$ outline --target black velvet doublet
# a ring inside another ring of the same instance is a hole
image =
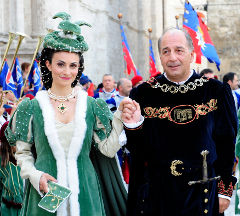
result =
[[[232,169],[234,157],[234,144],[238,126],[234,100],[229,85],[213,79],[202,78],[194,72],[188,81],[181,86],[175,84],[169,81],[163,76],[156,79],[152,79],[132,90],[130,97],[135,100],[140,104],[142,114],[145,118],[143,125],[139,129],[133,130],[125,129],[128,141],[127,146],[132,155],[127,216],[140,215],[181,216],[193,216],[208,215],[215,216],[219,215],[218,200],[218,193],[227,196],[231,196],[232,188],[236,181],[232,174]],[[202,179],[202,169],[203,157],[200,153],[204,150],[208,150],[207,160],[208,166],[208,177],[222,176],[220,180],[204,184],[187,185],[189,181],[198,180]],[[176,166],[176,171],[182,175],[174,176],[171,172],[170,166],[174,160],[178,160],[183,163]]]

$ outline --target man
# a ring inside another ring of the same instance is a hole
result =
[[[236,74],[232,72],[228,72],[230,73],[225,74],[223,78],[223,82],[225,82],[229,84],[232,90],[232,93],[234,98],[236,110],[238,111],[240,104],[240,97],[239,93],[236,92],[237,88],[238,90],[238,85],[239,83],[238,78]]]
[[[165,31],[159,41],[159,50],[161,62],[165,72],[161,77],[153,78],[137,87],[135,91],[130,92],[130,98],[134,99],[133,104],[124,99],[124,106],[122,114],[122,118],[125,123],[125,130],[127,137],[127,147],[132,156],[131,164],[129,190],[127,212],[128,216],[146,215],[151,216],[164,216],[168,215],[175,216],[193,216],[208,215],[215,216],[223,212],[228,208],[236,180],[231,174],[234,157],[234,142],[237,131],[237,118],[230,87],[214,79],[202,78],[189,68],[194,56],[194,51],[192,39],[185,29],[170,28]],[[219,180],[214,180],[205,183],[189,185],[189,182],[221,176]],[[203,161],[208,163],[203,169]],[[141,114],[145,119],[140,121]],[[202,174],[202,168],[205,174],[203,178]]]
[[[204,69],[201,71],[199,75],[202,76],[204,76],[210,78],[214,78],[214,73],[212,69],[208,68],[207,68],[205,69]]]
[[[114,106],[111,109],[111,110],[114,114],[115,112],[124,98],[128,97],[132,88],[132,82],[129,80],[125,78],[121,78],[118,82],[117,84],[117,88],[119,91],[119,93],[115,96],[107,100],[106,99],[106,104]],[[122,147],[117,153],[119,161],[120,166],[122,170],[122,174],[125,182],[127,184],[129,184],[129,161],[130,161],[129,157],[130,157],[128,152],[125,147]]]
[[[90,83],[91,84],[89,79],[88,76],[82,76],[80,79],[80,83],[82,86],[84,91],[87,92],[89,87],[90,87]]]
[[[114,113],[116,111],[119,105],[124,98],[129,96],[130,92],[132,89],[132,82],[129,80],[125,78],[121,78],[118,82],[117,84],[117,88],[119,91],[119,93],[115,96],[107,100],[106,101],[107,104],[109,104],[113,105],[113,108],[111,109]]]
[[[103,78],[102,82],[103,86],[102,92],[98,92],[98,93],[94,95],[94,98],[101,98],[105,100],[107,100],[113,97],[118,93],[114,88],[115,81],[114,80],[113,76],[110,74],[105,74],[103,77]],[[112,104],[109,104],[109,107],[110,109],[114,107]]]

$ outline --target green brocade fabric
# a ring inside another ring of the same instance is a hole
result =
[[[240,109],[238,112],[238,120],[239,124],[237,137],[236,140],[236,144],[235,151],[236,157],[240,158]],[[240,209],[238,208],[240,196],[239,198],[236,192],[235,203],[235,214],[240,214]],[[240,190],[240,184],[238,183],[237,182],[236,191]],[[239,170],[240,171],[240,167],[238,164],[238,168]],[[240,175],[240,173],[239,171],[239,175]],[[239,177],[238,175],[238,180],[239,178]]]
[[[20,214],[21,208],[17,208],[13,207],[8,208],[5,203],[3,203],[2,199],[4,199],[10,202],[13,202],[19,205],[23,204],[23,189],[24,191],[23,185],[23,181],[20,176],[20,167],[16,166],[13,163],[9,162],[8,163],[5,168],[0,166],[0,184],[2,188],[1,197],[1,216],[17,216]],[[0,165],[1,163],[2,157],[0,157]]]
[[[126,205],[127,193],[124,187],[115,159],[108,158],[100,153],[92,144],[93,131],[96,131],[101,140],[110,135],[111,129],[111,124],[112,116],[103,100],[96,100],[88,96],[87,101],[86,121],[87,129],[80,155],[78,157],[77,161],[79,184],[79,192],[78,201],[80,204],[80,216],[108,216],[117,215],[121,216],[125,215],[126,209]],[[31,101],[27,99],[19,105],[17,114],[19,117],[17,120],[16,131],[15,135],[8,129],[6,134],[13,145],[15,140],[19,140],[30,143],[34,143],[32,151],[37,155],[35,165],[36,169],[50,174],[55,178],[57,178],[57,169],[56,162],[44,131],[44,124],[42,111],[37,100],[35,99]],[[41,197],[29,182],[27,188],[24,203],[21,214],[21,216],[30,216],[34,215],[43,216],[53,216],[57,213],[50,213],[38,207]],[[96,116],[100,119],[106,129],[106,134],[100,129],[96,128]],[[26,135],[29,129],[32,130],[33,136],[29,139]],[[30,109],[33,116],[32,125],[28,125],[32,114],[28,114]],[[24,128],[24,133],[20,133]],[[91,151],[91,160],[89,155]]]
[[[81,33],[81,26],[85,25],[89,27],[93,27],[90,24],[84,21],[78,21],[72,22],[71,20],[71,16],[68,14],[64,12],[60,12],[53,16],[53,19],[59,18],[64,19],[59,23],[58,28],[63,31],[55,31],[46,35],[44,39],[43,46],[44,48],[48,48],[52,49],[57,50],[72,52],[79,52],[83,53],[89,49],[88,44],[84,41],[84,37],[80,35]]]

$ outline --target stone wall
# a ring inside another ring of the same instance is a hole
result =
[[[208,9],[208,22],[211,29],[210,34],[220,59],[221,63],[220,67],[221,71],[216,73],[220,78],[222,80],[223,75],[229,72],[236,72],[240,78],[240,62],[239,58],[240,54],[240,21],[240,0],[209,0]],[[217,71],[213,64],[209,64],[209,67]]]
[[[153,28],[152,37],[153,49],[158,69],[162,71],[158,54],[157,41],[162,33],[163,27],[176,26],[175,15],[183,14],[184,9],[183,0],[175,0],[171,1],[163,0],[71,0],[8,0],[10,1],[0,0],[0,54],[1,60],[5,51],[6,45],[8,38],[8,31],[22,32],[28,35],[23,41],[17,56],[23,61],[31,62],[37,43],[37,36],[44,36],[47,32],[46,28],[51,28],[56,30],[60,19],[52,20],[51,17],[59,11],[64,11],[71,14],[73,20],[84,20],[92,24],[92,28],[85,26],[82,27],[82,34],[89,45],[90,49],[84,54],[85,62],[85,69],[84,73],[90,77],[96,85],[100,83],[104,74],[109,73],[113,74],[116,80],[126,75],[124,74],[125,66],[123,56],[121,40],[120,23],[117,14],[122,13],[123,15],[122,22],[135,65],[145,80],[149,78],[149,34],[148,29]],[[16,37],[12,44],[7,57],[10,65],[15,50],[18,38]],[[201,70],[207,66],[207,62],[204,58],[201,65],[192,64],[192,68]],[[192,0],[191,4],[205,4],[207,0]],[[133,76],[133,74],[129,78]]]

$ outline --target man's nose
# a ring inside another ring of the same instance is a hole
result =
[[[174,52],[171,52],[170,55],[170,61],[176,61],[177,60],[176,55]]]

